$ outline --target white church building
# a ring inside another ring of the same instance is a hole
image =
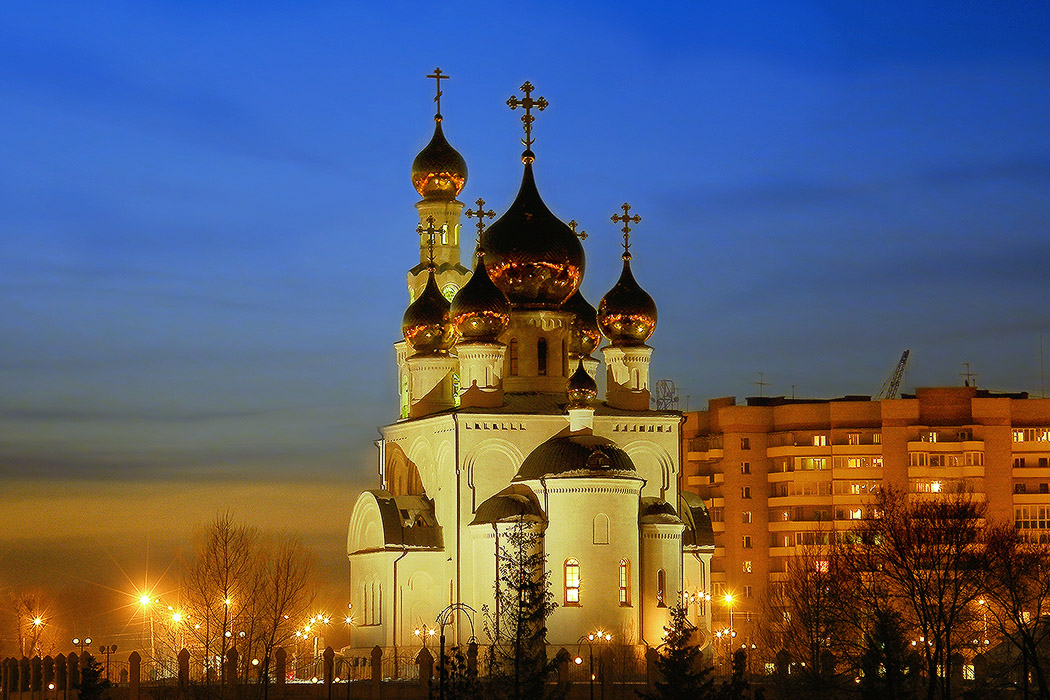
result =
[[[697,496],[680,492],[682,414],[650,409],[650,339],[657,322],[657,306],[630,273],[630,224],[640,221],[623,205],[623,273],[595,309],[579,294],[586,261],[581,239],[543,204],[533,176],[532,111],[547,105],[524,84],[525,98],[508,102],[524,110],[523,182],[514,202],[496,219],[480,199],[474,212],[457,200],[467,181],[467,163],[443,136],[439,85],[434,137],[413,161],[412,182],[419,195],[420,262],[408,271],[409,305],[402,320],[403,340],[395,344],[401,415],[381,430],[377,488],[362,493],[353,507],[347,540],[354,619],[354,649],[418,647],[415,630],[435,627],[438,615],[452,604],[474,610],[473,631],[465,614],[455,614],[446,632],[449,645],[466,643],[473,633],[485,645],[480,610],[493,604],[501,535],[522,517],[540,534],[556,608],[547,621],[549,646],[569,646],[599,629],[612,635],[614,644],[659,646],[670,606],[684,600],[703,638],[710,639],[709,586],[713,538],[708,512]],[[472,271],[461,264],[460,231],[462,214],[476,218],[481,238]],[[599,398],[595,376],[602,370],[608,390]]]

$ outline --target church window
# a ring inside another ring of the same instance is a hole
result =
[[[665,572],[662,568],[657,571],[657,589],[656,594],[658,607],[666,607],[665,598],[665,593],[666,577]]]
[[[628,560],[625,558],[620,560],[619,567],[619,602],[621,606],[630,606],[630,570]]]
[[[511,339],[509,345],[509,376],[517,376],[518,372],[518,343],[517,339]]]
[[[578,560],[574,558],[567,559],[564,566],[565,582],[565,604],[575,606],[580,605],[580,566]]]
[[[598,513],[593,520],[593,544],[600,545],[607,545],[610,541],[610,524],[609,517],[603,513]]]
[[[547,354],[547,342],[545,338],[539,338],[537,342],[537,356],[538,376],[546,376],[547,374],[548,359]]]

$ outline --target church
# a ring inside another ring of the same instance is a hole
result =
[[[458,200],[467,182],[467,163],[444,137],[440,107],[442,72],[438,69],[434,136],[412,163],[411,179],[418,196],[420,260],[408,270],[408,304],[402,320],[403,339],[395,343],[400,414],[380,431],[377,488],[363,492],[352,508],[347,541],[354,626],[353,649],[417,647],[445,610],[448,644],[464,644],[473,637],[484,646],[482,609],[495,601],[495,583],[508,530],[521,521],[538,534],[556,608],[547,620],[549,646],[570,646],[600,629],[615,645],[659,646],[670,607],[683,602],[703,641],[710,639],[710,562],[714,551],[711,521],[701,499],[680,491],[682,414],[650,409],[650,340],[657,323],[657,306],[631,274],[630,230],[641,220],[625,203],[612,221],[623,224],[623,271],[595,309],[580,293],[586,258],[581,237],[546,206],[536,184],[533,122],[547,104],[528,81],[506,104],[523,112],[522,186],[507,210],[497,217],[480,198],[474,211]],[[461,263],[461,215],[474,219],[479,234],[469,269]],[[605,397],[598,396],[597,373],[605,375]]]

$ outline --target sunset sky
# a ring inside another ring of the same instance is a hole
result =
[[[527,78],[550,103],[535,125],[538,187],[552,211],[589,232],[584,293],[595,306],[619,273],[619,231],[608,219],[627,200],[644,219],[633,236],[634,274],[660,306],[652,377],[672,379],[693,410],[720,396],[764,393],[820,397],[876,393],[905,348],[913,351],[904,387],[956,384],[969,361],[982,388],[1043,393],[1041,340],[1050,354],[1050,6],[1042,2],[566,3],[553,9],[500,3],[22,2],[0,3],[0,477],[0,594],[34,586],[51,592],[63,629],[117,638],[125,600],[144,579],[174,591],[173,559],[191,543],[193,528],[227,507],[247,523],[299,533],[322,554],[324,577],[319,605],[344,605],[346,524],[355,493],[374,484],[376,427],[397,416],[394,351],[407,298],[404,273],[418,261],[410,164],[431,136],[435,65],[453,77],[442,85],[445,133],[470,166],[463,202],[482,197],[501,214],[521,179],[519,115],[504,104]],[[11,635],[0,628],[0,656]]]

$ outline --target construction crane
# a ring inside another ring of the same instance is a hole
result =
[[[900,386],[910,353],[910,349],[905,349],[892,373],[885,381],[875,399],[876,400],[897,398]]]

